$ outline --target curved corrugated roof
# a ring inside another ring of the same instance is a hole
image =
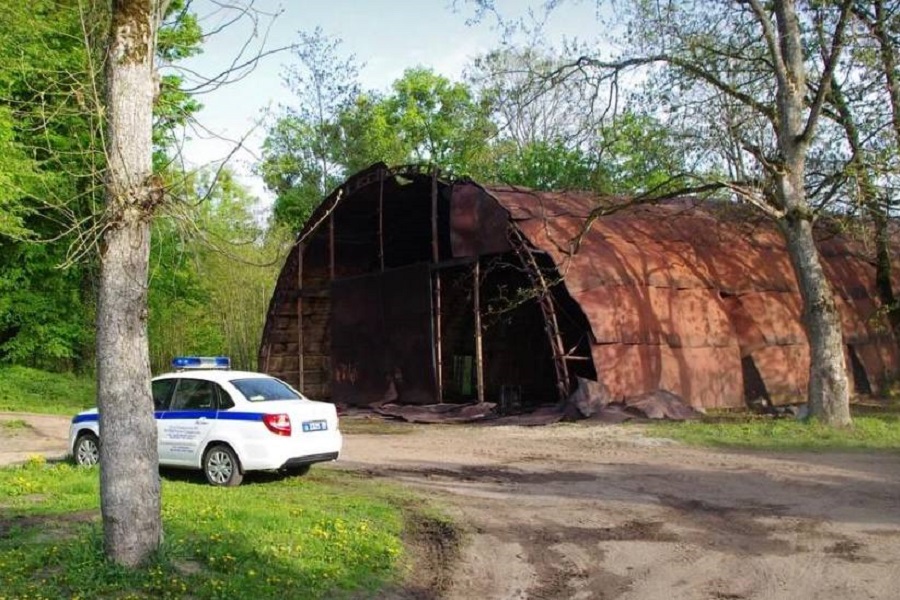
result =
[[[801,319],[802,303],[784,240],[773,223],[749,212],[745,207],[719,204],[704,205],[690,199],[630,206],[625,199],[599,199],[591,194],[539,192],[509,187],[486,187],[486,191],[509,213],[510,218],[533,246],[550,254],[568,292],[587,316],[594,342],[592,353],[597,371],[616,396],[663,388],[680,394],[697,407],[743,406],[744,386],[740,375],[751,358],[773,399],[806,393],[808,348]],[[835,290],[846,339],[861,362],[872,385],[898,370],[897,351],[874,297],[875,269],[856,245],[823,233],[819,244],[826,272]],[[603,215],[590,222],[591,212],[597,210]]]

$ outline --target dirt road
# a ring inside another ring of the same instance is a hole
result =
[[[843,599],[900,597],[896,566],[900,560],[900,454],[805,454],[778,455],[691,449],[663,441],[643,438],[637,428],[561,425],[541,428],[495,427],[422,427],[407,435],[349,435],[342,464],[411,485],[443,503],[470,531],[445,597],[462,599],[479,598],[758,599]]]
[[[408,426],[395,435],[347,434],[344,455],[337,468],[355,469],[411,486],[440,504],[467,529],[459,562],[445,574],[442,596],[452,599],[509,598],[729,599],[894,599],[900,596],[896,567],[900,560],[900,453],[811,453],[779,455],[693,449],[641,436],[639,428],[562,425],[538,428],[455,426]],[[37,452],[64,453],[67,420],[55,417],[27,417],[33,428],[0,437],[0,463]],[[0,415],[0,419],[23,419],[22,415]]]

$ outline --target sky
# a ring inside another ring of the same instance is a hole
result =
[[[180,64],[188,81],[207,80],[227,70],[245,44],[249,44],[245,58],[254,56],[259,49],[272,50],[295,43],[298,33],[321,27],[324,33],[342,40],[341,54],[354,55],[361,65],[360,82],[364,89],[385,90],[409,67],[424,66],[452,79],[460,79],[465,65],[477,56],[500,46],[501,33],[495,17],[487,16],[474,23],[475,7],[463,0],[427,0],[255,0],[254,7],[260,12],[255,28],[251,18],[245,18],[223,27],[238,16],[234,10],[221,8],[235,3],[218,0],[194,0],[191,6],[205,32],[222,31],[206,39],[202,54]],[[239,80],[197,95],[204,107],[196,117],[200,127],[188,129],[182,157],[190,168],[226,161],[264,205],[273,199],[253,172],[265,134],[264,119],[278,110],[279,105],[290,105],[294,100],[282,82],[282,72],[293,61],[289,50],[264,57],[254,69]],[[596,39],[598,28],[594,0],[569,0],[553,11],[544,26],[546,39],[552,43],[575,39],[584,41]],[[506,19],[529,18],[529,13],[542,16],[544,0],[496,0],[497,8]]]

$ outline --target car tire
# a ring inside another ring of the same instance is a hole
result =
[[[233,487],[241,484],[243,477],[239,461],[235,453],[229,446],[222,444],[216,444],[208,449],[204,455],[202,467],[204,474],[211,485],[218,486]]]
[[[73,449],[73,457],[76,463],[80,466],[93,466],[99,464],[99,440],[97,436],[90,432],[79,434]]]

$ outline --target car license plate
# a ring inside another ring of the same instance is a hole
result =
[[[322,431],[327,430],[327,421],[323,420],[316,420],[312,421],[306,421],[302,423],[302,430],[305,432],[309,432]]]

